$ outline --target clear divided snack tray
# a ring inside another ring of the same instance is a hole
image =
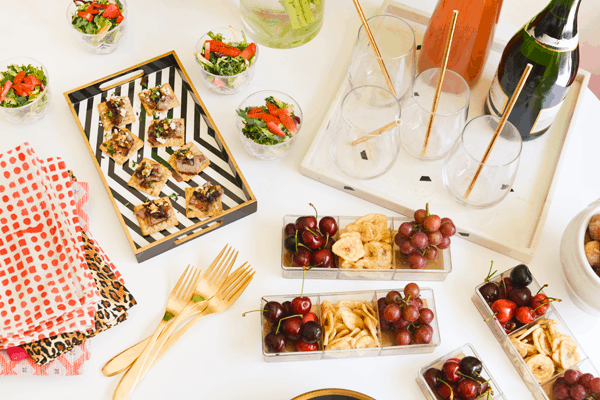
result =
[[[585,373],[590,373],[597,377],[599,373],[577,341],[573,334],[566,325],[558,312],[551,303],[546,313],[536,318],[533,322],[520,327],[508,334],[493,315],[492,311],[479,290],[486,282],[476,287],[472,300],[479,312],[498,341],[535,399],[542,400],[554,400],[555,398],[552,393],[554,381],[562,377],[566,369],[575,369]],[[543,320],[555,320],[554,326],[558,333],[569,336],[576,345],[579,356],[579,361],[565,368],[556,367],[552,376],[539,382],[526,363],[525,359],[520,355],[516,346],[510,338],[519,339],[523,334],[526,338],[528,333],[534,325],[539,324]],[[538,291],[544,293],[534,276],[532,283],[528,287],[534,296]],[[491,278],[491,281],[498,282],[503,278],[509,276],[512,269],[506,271]]]
[[[431,400],[439,400],[441,397],[434,393],[434,392],[429,386],[424,378],[425,372],[431,368],[441,369],[444,363],[451,358],[457,358],[461,359],[468,356],[475,357],[481,361],[483,367],[480,375],[488,382],[492,389],[492,393],[489,397],[490,400],[504,400],[506,399],[498,385],[492,376],[482,359],[471,344],[468,343],[463,346],[422,367],[419,371],[416,381],[420,388],[426,399]],[[477,398],[480,399],[488,399],[487,395],[483,395]]]
[[[336,268],[311,268],[306,271],[305,275],[307,279],[331,279],[354,280],[369,280],[424,281],[444,281],[452,270],[451,255],[450,247],[444,250],[439,251],[438,258],[433,261],[427,261],[425,268],[421,269],[411,269],[408,264],[407,257],[399,251],[398,247],[394,242],[394,237],[400,225],[413,219],[406,217],[401,216],[397,217],[387,217],[388,229],[390,230],[389,243],[392,247],[392,261],[389,269],[355,269],[339,267],[339,259],[336,255]],[[284,245],[285,237],[285,226],[290,223],[294,223],[300,215],[285,215],[283,219],[282,234],[282,250],[281,257],[282,277],[287,278],[303,279],[303,269],[292,265],[292,254],[286,250]],[[341,230],[361,217],[341,216],[333,216],[338,226],[338,231],[334,237],[337,241]]]
[[[418,344],[403,346],[396,345],[393,333],[388,331],[382,331],[378,322],[376,327],[379,346],[370,348],[334,350],[324,350],[322,337],[318,342],[318,350],[310,352],[296,352],[294,343],[289,340],[284,351],[280,353],[269,353],[265,347],[264,338],[270,331],[272,324],[261,316],[261,336],[263,359],[267,362],[297,361],[362,357],[431,353],[441,344],[441,340],[433,290],[429,288],[420,287],[420,296],[425,306],[433,311],[434,317],[430,325],[433,329],[432,341],[428,344]],[[321,327],[323,323],[321,308],[322,302],[327,301],[333,305],[342,300],[363,301],[371,303],[376,314],[377,322],[379,318],[377,303],[378,298],[385,297],[390,290],[397,290],[401,292],[403,288],[393,288],[395,289],[313,294],[306,294],[302,296],[310,298],[312,305],[311,311],[317,315]],[[270,301],[276,301],[280,303],[291,301],[300,294],[294,295],[279,295],[265,296],[261,298],[260,310],[264,309],[266,303]]]

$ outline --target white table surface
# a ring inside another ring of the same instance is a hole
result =
[[[282,215],[311,213],[309,202],[314,203],[322,214],[359,215],[372,212],[393,213],[301,176],[298,167],[337,89],[335,77],[345,73],[344,64],[350,52],[360,22],[350,0],[327,0],[324,27],[312,42],[293,50],[278,50],[262,47],[255,79],[243,93],[231,96],[216,95],[202,85],[192,51],[199,37],[211,28],[230,25],[241,26],[238,4],[231,0],[130,0],[129,38],[116,53],[104,56],[87,53],[76,44],[65,17],[67,1],[1,0],[2,32],[0,59],[24,54],[42,61],[48,67],[53,98],[50,111],[43,121],[34,126],[15,126],[0,120],[0,152],[28,141],[40,157],[61,156],[81,181],[91,184],[90,230],[118,268],[139,304],[130,311],[127,321],[92,340],[92,356],[82,377],[0,377],[0,400],[31,399],[111,399],[119,377],[104,378],[100,367],[117,353],[150,334],[161,317],[168,294],[188,262],[205,269],[226,242],[240,250],[240,261],[248,260],[257,271],[255,279],[237,303],[224,313],[201,321],[158,364],[135,391],[131,399],[237,399],[284,400],[315,389],[337,387],[359,391],[378,399],[423,399],[415,380],[419,367],[467,343],[473,343],[508,399],[530,399],[528,390],[470,300],[474,289],[485,277],[491,259],[500,272],[519,263],[515,260],[457,238],[452,244],[453,270],[445,282],[422,284],[435,290],[442,343],[433,354],[286,363],[267,363],[262,360],[259,314],[241,317],[243,311],[257,309],[262,295],[299,293],[301,281],[282,279],[280,267],[280,232]],[[176,50],[257,198],[259,212],[139,265],[134,257],[62,93],[171,50]],[[548,293],[565,300],[555,306],[593,361],[600,368],[600,321],[580,311],[568,298],[559,260],[559,243],[565,227],[574,215],[600,196],[597,156],[600,145],[600,102],[588,89],[561,169],[557,174],[558,184],[537,254],[529,266],[540,283],[549,283]],[[237,105],[248,95],[264,88],[287,92],[299,102],[306,114],[301,138],[288,157],[278,162],[261,162],[248,155],[240,144],[232,116]],[[306,283],[307,293],[395,288],[399,283],[387,282],[311,280]],[[435,0],[406,0],[409,5],[431,11]],[[362,0],[366,15],[372,15],[381,4],[379,0]],[[507,40],[516,29],[502,20],[498,34]]]

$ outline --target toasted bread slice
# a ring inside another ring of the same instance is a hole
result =
[[[168,180],[172,175],[171,171],[166,167],[159,163],[145,157],[139,164],[138,168],[147,162],[151,163],[153,165],[159,165],[159,169],[161,174],[161,180],[154,183],[153,187],[145,188],[138,184],[136,179],[133,174],[128,182],[128,185],[136,189],[155,197],[159,196],[162,189]]]
[[[168,202],[168,218],[167,220],[155,225],[149,226],[146,220],[136,215],[140,227],[143,235],[146,236],[163,230],[178,225],[178,221],[174,210],[168,197],[164,197],[156,200],[159,202]],[[145,203],[134,207],[134,212],[135,212],[143,208]]]
[[[135,122],[135,116],[130,100],[126,95],[121,97],[116,97],[113,99],[123,99],[124,103],[123,107],[126,111],[126,113],[118,127],[122,127],[128,124]],[[102,103],[98,104],[98,109],[101,121],[103,125],[105,131],[111,131],[114,126],[111,119],[108,115],[108,108],[105,101]]]
[[[175,123],[176,137],[171,137],[164,139],[164,143],[156,143],[149,140],[150,146],[154,148],[160,147],[183,146],[185,143],[185,123],[184,119],[180,118],[173,118],[175,119],[170,119],[171,123]],[[164,122],[164,119],[157,119],[152,121],[149,128],[148,127],[147,137],[149,137],[153,125]]]
[[[179,174],[183,181],[188,181],[198,174],[188,174],[181,172],[177,169],[176,156],[174,152],[170,157],[168,161],[169,165]],[[189,142],[183,146],[177,151],[189,149],[193,155],[197,155],[204,156],[202,152],[197,148],[193,142]],[[206,168],[210,165],[210,161],[206,156],[201,164],[199,172],[200,172]]]
[[[205,210],[199,208],[190,203],[195,188],[185,188],[186,210],[186,218],[196,218],[213,217],[218,216],[223,214],[222,201],[220,196],[213,201],[207,204],[207,206]]]
[[[167,98],[166,106],[161,109],[157,109],[154,104],[147,99],[147,94],[151,92],[152,89],[148,89],[141,91],[138,95],[145,109],[148,116],[152,116],[154,112],[160,113],[165,112],[173,108],[180,106],[180,103],[175,94],[169,83],[165,83],[153,88],[154,90],[160,86],[159,90],[163,89],[163,93]]]
[[[122,165],[130,158],[140,149],[144,146],[144,142],[135,135],[131,133],[128,129],[121,127],[120,130],[125,131],[130,134],[133,139],[134,143],[132,147],[127,155],[123,155],[114,151],[110,147],[110,139],[100,145],[99,148],[116,162],[117,164]]]

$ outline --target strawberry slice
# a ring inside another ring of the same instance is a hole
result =
[[[263,109],[259,107],[255,107],[248,112],[248,116],[250,117],[250,116],[255,114],[262,113],[263,111]]]
[[[270,114],[275,115],[277,115],[277,113],[279,109],[276,105],[268,101],[266,101],[266,104]]]
[[[297,126],[295,122],[291,116],[285,113],[280,113],[278,116],[285,128],[291,132],[293,136],[298,130]]]
[[[275,116],[265,113],[259,113],[261,114],[257,114],[260,119],[267,123],[271,122],[277,125],[281,122],[280,119]]]
[[[241,52],[240,50],[234,47],[230,46],[224,47],[226,46],[218,46],[212,51],[216,52],[229,56],[234,57],[239,56]]]
[[[13,80],[13,83],[17,84],[23,82],[24,78],[25,78],[26,72],[24,71],[19,71]]]
[[[278,108],[273,114],[278,116],[282,114],[291,115],[291,109],[287,108]]]
[[[23,82],[30,85],[37,86],[41,84],[41,81],[36,77],[32,75],[29,75],[24,78]]]
[[[256,52],[256,44],[254,43],[250,43],[240,54],[241,57],[247,60],[249,60]]]
[[[107,8],[103,11],[102,17],[111,19],[116,18],[121,15],[121,13],[118,6],[114,3],[110,3]]]
[[[282,137],[284,137],[286,136],[284,132],[280,129],[278,125],[277,125],[273,122],[267,122],[267,124],[266,124],[269,131],[275,135]]]

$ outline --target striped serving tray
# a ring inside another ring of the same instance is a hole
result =
[[[65,97],[83,136],[119,219],[138,262],[144,261],[222,226],[253,213],[257,211],[257,201],[174,51],[65,93]],[[167,147],[151,148],[146,139],[146,133],[152,120],[152,116],[147,116],[137,94],[143,90],[141,83],[142,78],[147,78],[148,88],[169,82],[181,104],[167,112],[167,118],[184,118],[186,143],[192,141],[211,161],[210,166],[188,182],[177,182],[172,178],[168,180],[159,197],[169,196],[176,213],[179,225],[147,236],[142,235],[137,219],[134,215],[134,206],[153,198],[127,184],[137,165],[144,158],[151,158],[172,170],[167,161],[174,149]],[[137,120],[125,127],[145,142],[145,146],[121,166],[101,151],[99,146],[104,140],[105,131],[102,126],[97,106],[113,95],[126,96],[130,99]],[[225,191],[222,197],[224,214],[219,217],[186,219],[184,188],[201,186],[207,181],[221,185]]]

